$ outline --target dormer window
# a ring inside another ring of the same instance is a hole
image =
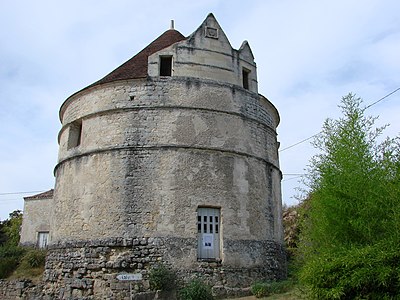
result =
[[[242,71],[242,76],[243,88],[247,90],[249,89],[249,78],[250,70],[249,70],[245,68],[243,68]]]
[[[160,59],[160,76],[171,76],[172,74],[172,56],[161,56]]]

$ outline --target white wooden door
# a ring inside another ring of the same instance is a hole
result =
[[[49,233],[47,232],[38,232],[38,247],[41,248],[47,248],[48,243],[48,239]]]
[[[219,259],[220,253],[220,209],[216,208],[198,208],[198,259]]]

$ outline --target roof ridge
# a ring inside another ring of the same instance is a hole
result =
[[[54,193],[54,189],[51,189],[49,190],[35,195],[24,197],[24,200],[30,200],[39,199],[52,198]]]
[[[87,87],[89,87],[114,81],[139,78],[143,78],[147,77],[148,67],[148,57],[152,54],[170,46],[175,43],[187,39],[180,32],[174,29],[169,29],[167,30],[138,53],[127,61],[99,80]]]

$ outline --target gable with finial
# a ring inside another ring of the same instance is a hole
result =
[[[214,80],[220,82],[242,86],[250,91],[257,92],[256,66],[252,52],[246,40],[238,51],[233,49],[225,33],[212,13],[210,13],[203,22],[193,33],[183,40],[173,44],[149,56],[148,64],[149,76],[163,76],[164,73],[160,73],[162,60],[167,57],[171,58],[171,72],[166,74],[172,76],[193,77]],[[248,83],[244,85],[243,76],[245,76]]]

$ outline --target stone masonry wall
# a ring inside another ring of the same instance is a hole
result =
[[[164,264],[175,272],[178,277],[175,289],[181,287],[183,283],[195,278],[200,278],[213,287],[213,293],[219,297],[244,295],[249,293],[248,287],[256,280],[275,279],[281,279],[287,275],[282,272],[285,261],[283,250],[276,243],[268,242],[257,246],[255,242],[248,241],[251,247],[262,247],[266,263],[264,267],[244,268],[226,268],[219,262],[197,262],[195,268],[185,269],[176,268],[168,259],[171,251],[185,251],[185,244],[190,248],[197,241],[189,240],[184,241],[171,238],[141,238],[125,239],[117,238],[111,239],[83,242],[72,244],[60,244],[49,250],[44,278],[45,282],[44,295],[49,298],[66,299],[131,299],[137,299],[146,294],[152,295],[149,291],[149,271],[160,264]],[[125,273],[142,274],[142,280],[130,282],[117,280],[117,275]],[[167,299],[172,300],[170,294]]]
[[[48,252],[45,271],[43,281],[34,283],[29,280],[22,280],[14,281],[0,280],[0,300],[32,300],[75,299],[79,300],[100,299],[134,299],[138,300],[149,299],[157,299],[172,300],[176,299],[176,291],[186,283],[195,278],[199,278],[212,287],[213,294],[219,298],[249,295],[249,286],[257,280],[276,280],[285,278],[285,255],[283,250],[278,244],[271,242],[259,244],[253,241],[247,241],[246,245],[235,244],[236,250],[243,251],[240,247],[262,247],[266,263],[264,267],[242,268],[227,268],[220,262],[197,262],[195,267],[188,269],[178,269],[168,260],[170,251],[181,251],[183,256],[185,251],[181,246],[187,244],[189,248],[196,242],[192,240],[183,241],[172,238],[143,238],[121,239],[120,238],[77,242],[54,245]],[[149,291],[149,272],[161,264],[165,265],[175,273],[177,277],[172,293]],[[135,281],[121,281],[117,279],[118,274],[141,274],[142,279]]]
[[[23,300],[40,299],[44,299],[44,294],[43,292],[44,282],[34,283],[30,280],[14,280],[10,281],[6,280],[0,280],[0,299],[5,300]]]
[[[59,136],[59,162],[55,169],[56,181],[52,219],[52,243],[47,261],[45,279],[47,296],[69,299],[128,299],[131,286],[137,295],[148,292],[148,271],[161,262],[174,269],[180,278],[187,279],[200,276],[212,285],[218,294],[233,294],[247,288],[257,279],[284,277],[285,267],[282,243],[280,176],[276,131],[280,118],[275,108],[265,97],[234,84],[207,79],[174,76],[169,78],[152,77],[111,83],[88,88],[70,97],[62,106],[60,112],[62,127]],[[217,209],[220,217],[218,256],[213,262],[198,262],[199,235],[197,210],[205,207]],[[125,272],[141,274],[143,280],[132,285],[117,280],[115,276]],[[78,134],[75,130],[81,130],[79,143],[73,142]]]
[[[102,86],[74,96],[63,105],[61,112],[63,127],[60,133],[60,162],[56,169],[56,186],[54,199],[53,232],[51,238],[55,241],[62,239],[102,238],[116,236],[153,236],[160,233],[178,236],[196,236],[196,211],[199,206],[220,207],[225,221],[224,238],[271,240],[282,241],[282,230],[274,216],[280,216],[280,194],[274,189],[279,188],[280,176],[275,128],[280,120],[275,109],[264,97],[235,86],[200,79],[172,77],[167,79],[152,78]],[[68,149],[68,127],[78,119],[82,119],[82,136],[80,146]],[[180,218],[175,218],[178,211]]]

